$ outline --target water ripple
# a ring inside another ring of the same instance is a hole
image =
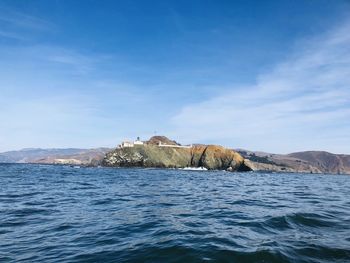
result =
[[[240,262],[350,262],[350,177],[335,175],[280,174],[212,172],[197,172],[155,169],[136,169],[86,168],[76,169],[65,166],[19,165],[1,165],[0,174],[0,262]]]

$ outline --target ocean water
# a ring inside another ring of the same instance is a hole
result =
[[[333,175],[242,173],[148,169],[78,168],[74,167],[15,164],[0,165],[0,262],[350,262],[350,176]]]

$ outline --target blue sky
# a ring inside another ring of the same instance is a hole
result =
[[[305,150],[325,150],[338,153],[350,153],[350,2],[341,0],[239,1],[105,1],[52,1],[0,0],[0,151],[34,147],[84,147],[116,146],[122,139],[147,138],[156,133],[165,135],[184,143],[196,142],[221,144],[230,147],[281,153]]]

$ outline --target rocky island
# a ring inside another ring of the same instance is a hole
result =
[[[194,145],[184,146],[163,136],[155,136],[144,142],[135,141],[135,143],[125,142],[117,148],[106,154],[101,163],[103,166],[116,167],[144,167],[167,168],[173,168],[202,167],[209,170],[247,171],[252,170],[245,165],[244,159],[240,154],[233,150],[216,145]]]

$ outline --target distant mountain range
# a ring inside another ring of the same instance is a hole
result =
[[[288,172],[317,173],[350,174],[350,155],[340,154],[335,154],[323,151],[312,151],[298,152],[285,155],[245,150],[241,149],[234,150],[243,156],[245,160],[245,164],[255,171]],[[17,151],[11,151],[0,153],[0,163],[30,163],[53,164],[88,165],[99,165],[108,152],[115,150],[111,148],[79,149],[75,148],[59,149],[50,149],[30,148]],[[150,139],[149,144],[157,144],[160,137],[165,144],[172,144],[176,145],[177,143],[165,137],[158,136]]]

